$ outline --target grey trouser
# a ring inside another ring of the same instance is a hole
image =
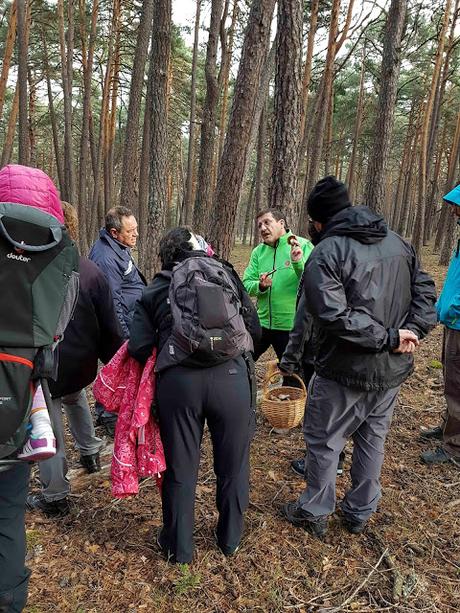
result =
[[[53,423],[58,450],[55,456],[46,460],[39,462],[40,479],[45,500],[49,502],[62,499],[70,493],[70,485],[67,476],[68,467],[66,457],[64,431],[61,408],[65,411],[72,436],[81,455],[91,455],[97,453],[102,445],[102,440],[95,435],[92,415],[88,403],[84,389],[78,392],[53,400],[53,411],[56,417]]]
[[[9,469],[0,473],[0,613],[20,613],[25,606],[27,598],[28,584],[30,572],[25,566],[26,546],[25,523],[25,513],[30,473],[30,465],[22,462]]]
[[[460,330],[457,330],[445,327],[444,331],[443,354],[444,378],[444,390],[447,408],[443,432],[443,441],[447,452],[453,456],[460,457]]]
[[[377,503],[381,496],[380,475],[384,457],[384,444],[390,425],[393,411],[399,391],[399,387],[379,392],[367,392],[359,389],[346,387],[336,382],[314,374],[310,384],[304,426],[304,434],[308,449],[307,460],[307,487],[300,496],[299,503],[303,510],[315,517],[327,516],[335,510],[336,496],[336,472],[339,456],[348,438],[352,438],[354,445],[351,471],[352,487],[346,494],[342,506],[344,513],[359,521],[367,520],[376,509]]]

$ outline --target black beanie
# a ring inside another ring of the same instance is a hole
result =
[[[347,189],[344,183],[338,180],[333,176],[327,176],[316,183],[308,198],[307,209],[308,213],[312,220],[322,223],[325,223],[337,213],[342,210],[351,206]]]

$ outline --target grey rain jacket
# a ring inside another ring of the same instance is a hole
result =
[[[363,206],[357,206],[342,210],[329,220],[323,229],[320,242],[315,248],[305,266],[304,279],[304,292],[307,310],[313,317],[318,333],[315,373],[347,386],[367,390],[384,390],[399,386],[413,371],[413,355],[392,353],[399,345],[399,328],[411,329],[421,339],[436,325],[436,294],[433,280],[421,270],[413,247],[394,232],[390,231],[380,215]]]

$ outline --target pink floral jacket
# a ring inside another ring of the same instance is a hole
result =
[[[139,478],[151,476],[156,476],[158,485],[161,486],[161,474],[166,468],[164,453],[158,425],[151,412],[155,388],[154,368],[156,357],[156,350],[143,366],[128,354],[126,341],[114,356],[111,361],[100,370],[93,387],[94,396],[104,407],[108,411],[118,413],[111,470],[112,492],[114,497],[122,498],[139,493]]]

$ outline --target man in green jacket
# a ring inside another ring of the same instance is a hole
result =
[[[249,264],[244,273],[243,283],[248,293],[257,298],[257,310],[262,330],[262,337],[259,345],[255,347],[254,357],[255,361],[272,345],[279,361],[289,340],[289,333],[292,328],[296,307],[296,295],[305,264],[313,248],[311,242],[304,238],[294,236],[287,226],[286,217],[277,209],[266,209],[257,215],[257,224],[263,242],[252,251]]]

